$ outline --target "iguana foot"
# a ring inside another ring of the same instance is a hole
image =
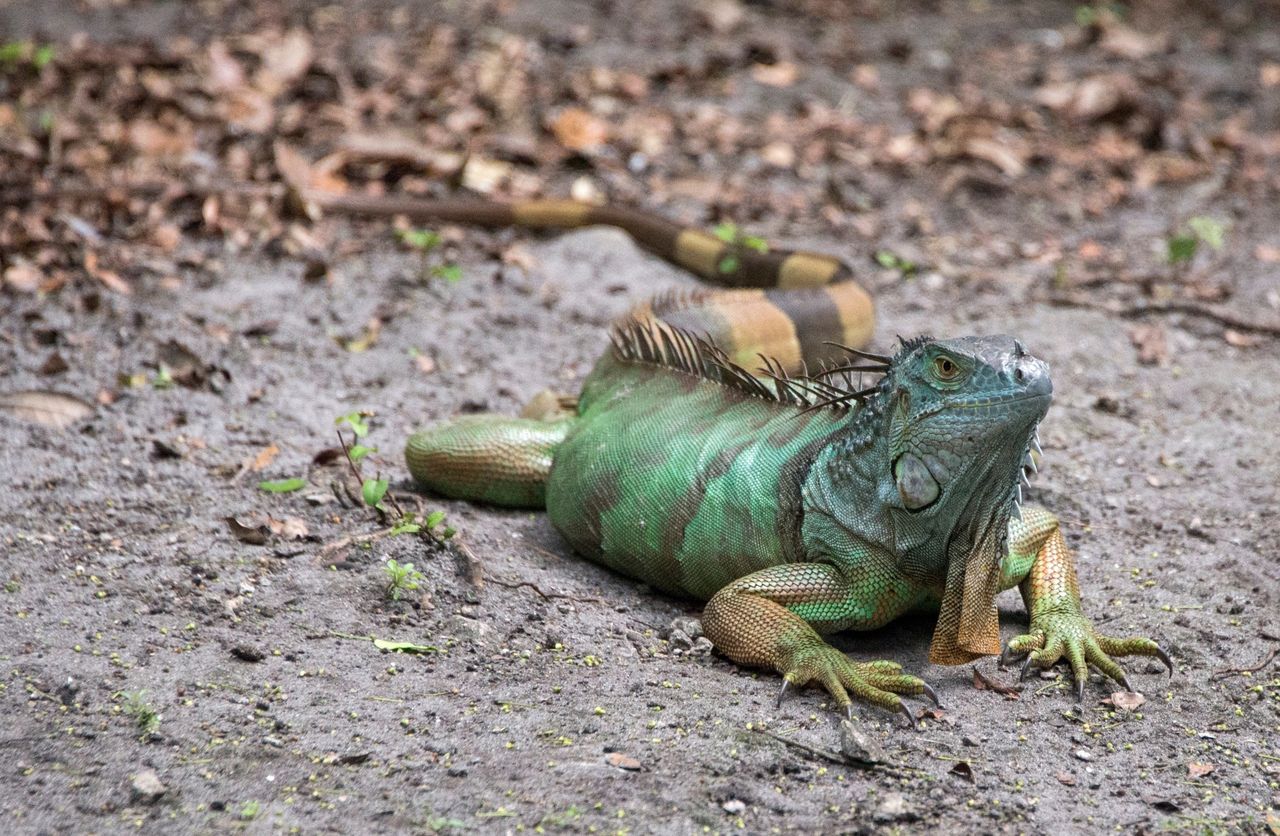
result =
[[[1133,690],[1124,671],[1111,656],[1147,656],[1159,658],[1167,667],[1171,678],[1175,667],[1168,654],[1150,639],[1138,637],[1122,639],[1096,634],[1092,625],[1081,613],[1059,613],[1032,620],[1031,633],[1017,636],[1010,640],[1000,660],[1005,664],[1026,657],[1020,674],[1024,679],[1033,668],[1048,669],[1064,657],[1072,668],[1078,702],[1083,699],[1089,664],[1128,690]]]
[[[899,696],[925,694],[936,704],[940,704],[935,691],[920,678],[902,672],[902,666],[890,661],[854,662],[836,648],[824,644],[797,651],[784,675],[784,682],[778,697],[779,705],[789,689],[814,684],[821,686],[832,696],[847,716],[852,717],[853,701],[850,694],[862,700],[905,715],[913,728],[916,724],[915,718]]]

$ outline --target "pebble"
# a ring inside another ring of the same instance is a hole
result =
[[[160,780],[154,769],[144,769],[134,777],[131,786],[134,798],[148,804],[156,802],[167,792],[167,788]]]
[[[727,814],[734,815],[738,815],[742,813],[746,810],[746,805],[743,801],[736,799],[731,799],[723,803],[722,807]]]
[[[1095,760],[1095,756],[1087,750],[1082,749],[1073,750],[1073,756],[1079,760],[1087,762]]]

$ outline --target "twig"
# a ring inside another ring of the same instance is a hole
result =
[[[1207,319],[1237,331],[1255,333],[1280,338],[1280,323],[1262,322],[1245,318],[1220,306],[1200,304],[1192,301],[1178,300],[1163,302],[1142,302],[1125,305],[1117,302],[1096,301],[1083,294],[1052,294],[1048,301],[1053,305],[1097,310],[1124,318],[1136,318],[1148,315],[1180,313]]]
[[[360,485],[363,486],[365,480],[362,473],[350,454],[350,449],[340,429],[335,431],[338,438],[346,460],[349,465],[352,472]],[[395,511],[398,518],[403,519],[405,515],[395,498],[389,490],[383,494],[389,501]]]
[[[534,583],[527,581],[510,581],[487,574],[487,580],[501,586],[514,589],[529,588],[545,600],[560,599],[565,599],[577,602],[588,602],[605,604],[610,603],[602,599],[593,597],[580,597],[565,593],[544,592]]]
[[[387,528],[375,532],[363,534],[347,536],[331,542],[323,546],[318,553],[321,557],[344,547],[357,543],[374,541],[390,534],[395,528]]]
[[[1236,674],[1254,673],[1266,668],[1280,653],[1280,647],[1272,649],[1262,662],[1253,667],[1245,668],[1232,668],[1215,671],[1210,678],[1211,681],[1218,681],[1231,675]]]
[[[460,559],[466,580],[477,590],[482,589],[484,585],[484,576],[481,564],[467,544],[457,535],[447,539],[438,535],[428,527],[423,526],[421,530],[429,539],[438,545],[447,547],[452,545],[454,554]],[[340,429],[336,433],[345,458],[356,480],[363,486],[365,480],[359,467],[351,456],[350,448]],[[388,490],[384,494],[384,498],[390,503],[398,522],[405,521],[406,515],[392,491]],[[379,508],[374,508],[381,514],[385,517],[385,512]]]

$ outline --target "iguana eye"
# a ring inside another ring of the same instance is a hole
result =
[[[934,371],[939,380],[948,381],[955,379],[960,373],[960,368],[958,364],[950,358],[945,356],[940,356],[934,359]]]

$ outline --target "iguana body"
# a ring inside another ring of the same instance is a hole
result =
[[[579,554],[665,591],[707,600],[702,627],[717,649],[739,663],[775,668],[789,685],[819,684],[847,709],[851,696],[904,711],[899,695],[932,691],[892,662],[854,663],[821,639],[821,634],[878,627],[911,610],[938,611],[930,661],[950,665],[1000,651],[994,595],[1018,585],[1031,615],[1031,632],[1012,640],[1009,650],[1044,668],[1066,657],[1082,692],[1089,664],[1128,685],[1112,655],[1166,655],[1151,640],[1099,637],[1082,614],[1074,565],[1055,518],[1043,509],[1021,507],[1019,479],[1035,465],[1031,450],[1052,390],[1047,366],[1010,337],[908,340],[892,358],[855,350],[871,337],[871,302],[838,260],[802,253],[761,253],[630,210],[601,210],[564,202],[525,204],[388,202],[330,198],[327,207],[494,225],[574,226],[598,221],[622,227],[651,249],[709,279],[740,285],[791,285],[790,290],[736,290],[661,298],[634,310],[613,332],[613,344],[588,376],[574,409],[534,418],[461,417],[412,436],[405,449],[410,471],[421,484],[445,495],[519,507],[545,507],[554,525]],[[844,366],[813,377],[788,377],[788,371],[842,359]],[[853,375],[880,374],[878,383],[862,390]],[[744,366],[759,354],[775,358],[753,373]]]

